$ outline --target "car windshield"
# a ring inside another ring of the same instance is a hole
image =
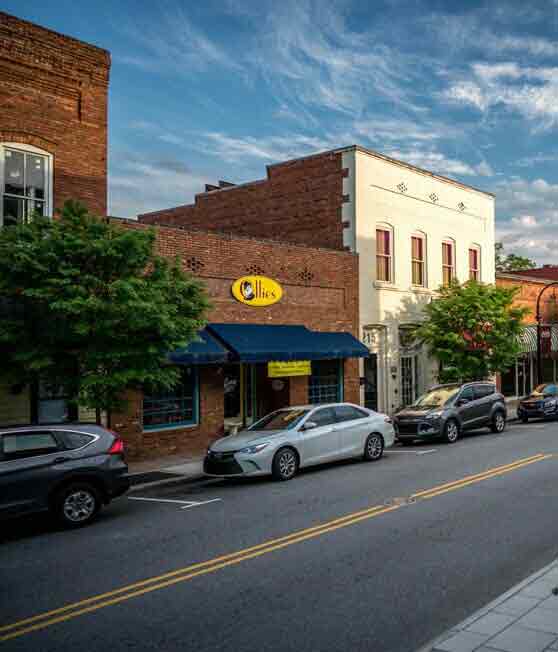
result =
[[[531,395],[544,396],[554,396],[558,394],[558,385],[551,383],[546,383],[537,386],[533,391]]]
[[[459,390],[459,386],[449,386],[447,387],[441,387],[433,389],[420,397],[413,405],[413,407],[441,407],[443,406],[456,395]]]
[[[267,415],[248,428],[248,430],[279,430],[292,429],[309,413],[309,409],[302,409],[290,409],[280,410]]]

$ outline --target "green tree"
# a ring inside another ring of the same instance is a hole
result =
[[[156,230],[129,228],[89,214],[82,205],[70,201],[66,203],[57,220],[38,218],[29,223],[0,230],[0,291],[2,314],[0,321],[0,354],[3,375],[20,384],[41,380],[52,387],[59,386],[79,405],[109,411],[121,406],[121,395],[126,388],[139,388],[145,385],[168,389],[178,382],[180,369],[165,362],[168,353],[191,342],[203,325],[208,303],[203,287],[180,269],[178,261],[169,261],[155,254]]]
[[[528,258],[511,253],[512,254],[504,255],[504,246],[501,242],[495,243],[495,250],[496,272],[509,272],[527,270],[536,268],[536,263]]]
[[[431,301],[425,308],[425,320],[416,330],[417,337],[427,344],[432,354],[441,363],[440,380],[446,382],[485,379],[495,373],[504,371],[513,365],[519,352],[518,336],[526,309],[514,307],[513,300],[518,288],[504,288],[470,281],[461,285],[457,281],[450,285],[439,289],[439,296]]]

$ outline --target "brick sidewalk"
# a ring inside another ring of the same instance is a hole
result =
[[[558,650],[558,597],[553,591],[558,594],[558,559],[545,568],[531,576],[455,627],[448,631],[435,642],[420,650],[422,652],[541,652],[549,650]]]

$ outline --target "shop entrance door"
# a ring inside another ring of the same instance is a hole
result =
[[[411,404],[418,398],[419,371],[418,366],[418,355],[414,355],[410,356],[402,356],[400,360],[401,395],[402,408]]]

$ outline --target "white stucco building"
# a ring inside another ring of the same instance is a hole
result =
[[[463,184],[359,147],[353,147],[343,152],[343,167],[350,170],[343,182],[343,193],[348,200],[343,204],[344,244],[359,254],[360,296],[359,302],[361,339],[371,350],[371,357],[362,363],[361,375],[367,377],[360,396],[363,404],[390,413],[401,405],[410,403],[430,385],[436,382],[437,364],[408,334],[408,328],[420,322],[423,308],[441,284],[454,276],[462,282],[472,278],[487,283],[495,282],[494,245],[494,196]]]

